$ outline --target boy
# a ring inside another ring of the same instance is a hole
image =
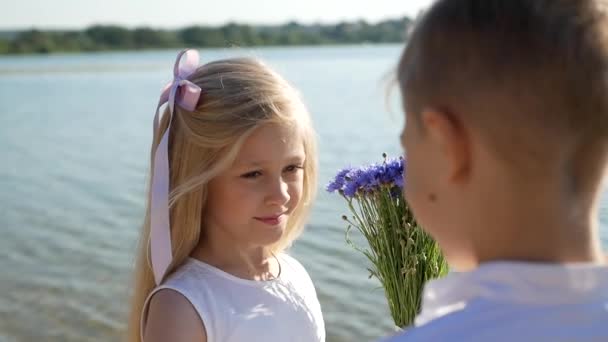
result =
[[[440,0],[433,5],[415,28],[400,62],[398,75],[407,121],[401,141],[407,153],[406,196],[419,222],[438,241],[455,273],[426,285],[421,313],[416,320],[416,327],[389,341],[608,341],[608,269],[604,263],[598,231],[598,204],[608,160],[608,21],[600,0]]]

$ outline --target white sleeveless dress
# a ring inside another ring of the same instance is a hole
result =
[[[275,341],[312,342],[325,341],[325,329],[320,305],[311,279],[302,265],[292,257],[284,253],[277,255],[281,268],[281,273],[277,279],[266,281],[257,281],[241,279],[196,259],[190,258],[160,286],[154,289],[145,302],[141,325],[142,335],[148,306],[151,296],[162,289],[171,289],[180,293],[192,304],[204,324],[208,342]]]

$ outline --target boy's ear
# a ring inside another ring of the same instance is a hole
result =
[[[449,182],[462,182],[468,179],[471,168],[472,160],[470,144],[470,138],[462,123],[458,117],[448,111],[433,108],[429,108],[422,111],[421,120],[428,137],[443,158],[442,164],[445,166]]]

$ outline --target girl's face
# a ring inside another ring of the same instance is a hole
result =
[[[220,175],[210,181],[208,188],[208,198],[203,225],[207,233],[221,235],[239,245],[250,247],[263,247],[277,242],[285,232],[288,219],[301,200],[304,183],[304,164],[306,158],[302,136],[297,129],[274,124],[267,124],[256,129],[245,141],[232,166]]]

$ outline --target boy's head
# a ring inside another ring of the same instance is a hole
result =
[[[526,216],[516,217],[517,202],[541,216],[556,209],[560,202],[573,211],[556,213],[570,219],[580,219],[592,212],[608,156],[608,23],[601,0],[439,0],[423,15],[414,29],[399,65],[398,78],[403,97],[407,124],[402,139],[408,158],[406,195],[418,219],[440,243],[451,261],[467,263],[468,251],[484,241],[492,241],[483,234],[501,235],[491,231],[490,225],[515,224]]]

